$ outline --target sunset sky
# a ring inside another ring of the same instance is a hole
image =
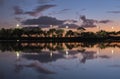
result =
[[[12,28],[16,26],[16,24],[21,24],[21,26],[24,26],[24,24],[31,25],[38,25],[44,27],[45,27],[52,24],[54,25],[58,25],[62,27],[63,27],[66,25],[70,25],[70,28],[77,28],[77,26],[81,26],[89,29],[90,30],[98,30],[98,26],[101,28],[99,29],[110,30],[116,30],[116,31],[120,29],[120,22],[119,24],[120,18],[120,0],[0,0],[0,28],[4,27],[5,28]],[[76,25],[75,27],[73,26]]]

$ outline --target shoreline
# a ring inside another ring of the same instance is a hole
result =
[[[40,38],[36,37],[27,37],[13,38],[0,38],[0,42],[120,42],[120,37],[115,37],[111,36],[113,37],[110,36],[108,37],[38,37]]]

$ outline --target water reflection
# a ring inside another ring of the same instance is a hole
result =
[[[107,78],[111,79],[116,76],[118,77],[116,78],[120,78],[120,76],[116,74],[111,73],[111,70],[111,69],[115,71],[113,72],[120,72],[120,70],[116,70],[113,68],[119,68],[120,66],[120,61],[119,63],[120,57],[120,53],[119,55],[120,47],[120,43],[118,42],[97,43],[81,43],[75,42],[77,43],[0,43],[0,51],[1,49],[0,58],[0,79],[7,79],[11,78],[11,79],[15,78],[20,79],[37,79],[41,78],[46,79],[59,79],[63,78],[64,79],[68,78],[71,79],[75,78],[78,79],[82,78],[89,79],[89,77],[94,78],[92,79]],[[104,71],[104,74],[98,75],[101,73],[103,73]],[[96,74],[89,73],[92,72]],[[70,75],[68,77],[68,74],[72,74]],[[5,68],[9,68],[8,70]],[[108,68],[112,68],[110,69],[106,69]],[[110,74],[110,76],[107,75]]]

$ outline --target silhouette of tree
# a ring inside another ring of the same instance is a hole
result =
[[[64,32],[64,30],[63,29],[60,29],[56,30],[56,33],[57,37],[62,37]]]
[[[65,36],[67,37],[71,37],[74,36],[74,32],[72,30],[68,30],[70,31],[67,31]]]
[[[96,36],[101,37],[107,37],[108,36],[108,32],[104,31],[105,30],[101,30],[95,33],[98,35]]]

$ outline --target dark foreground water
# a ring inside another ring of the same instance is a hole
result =
[[[16,44],[18,43],[12,44],[0,43],[0,79],[120,79],[120,43],[114,42],[112,43],[101,43],[97,44],[91,43],[90,44],[86,43],[22,43]]]

